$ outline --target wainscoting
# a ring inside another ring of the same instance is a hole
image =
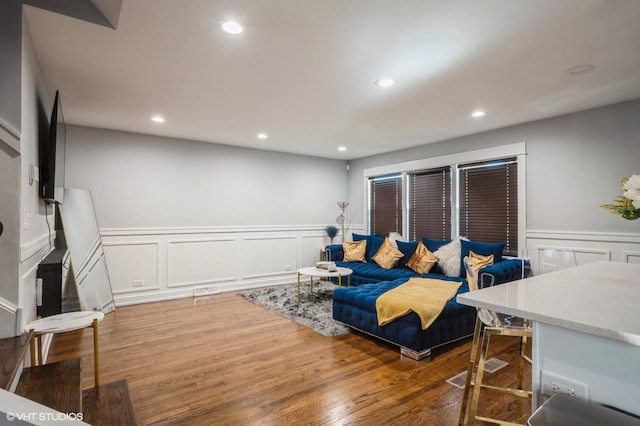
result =
[[[101,229],[103,245],[116,305],[119,306],[192,296],[195,289],[205,288],[208,294],[295,282],[295,272],[299,267],[314,265],[319,259],[321,250],[330,242],[324,231],[324,225],[294,226],[146,229]]]
[[[598,261],[608,261],[630,263],[640,263],[640,234],[621,234],[582,232],[569,232],[534,230],[528,230],[527,235],[527,247],[531,260],[534,274],[537,270],[537,258],[533,254],[538,249],[570,249],[574,251],[578,265]]]
[[[324,225],[300,226],[136,229],[102,229],[103,244],[116,305],[120,306],[193,296],[195,289],[205,288],[209,294],[295,282],[295,269],[315,264],[323,247],[330,242],[323,229]],[[579,264],[601,260],[608,261],[640,263],[640,234],[616,234],[530,230],[526,232],[527,247],[530,253],[539,248],[561,248],[574,250]],[[361,227],[352,227],[351,232],[364,233]],[[532,258],[535,273],[538,259]]]

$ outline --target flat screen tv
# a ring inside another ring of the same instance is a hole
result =
[[[40,147],[40,189],[41,198],[48,202],[57,203],[62,203],[63,199],[65,182],[65,162],[66,140],[66,129],[59,91],[56,91],[55,98],[52,110],[47,137],[41,139],[43,142]]]

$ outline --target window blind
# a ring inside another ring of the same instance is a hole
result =
[[[449,239],[451,235],[451,171],[449,167],[413,173],[409,175],[409,234],[411,241],[418,241],[423,237],[434,239]]]
[[[459,166],[459,187],[460,191],[459,210],[459,233],[473,241],[492,242],[506,242],[504,255],[517,255],[518,234],[517,175],[517,164],[516,159],[509,159],[498,162],[489,162],[463,165]]]
[[[402,209],[403,205],[402,188],[402,175],[393,175],[389,176],[381,177],[370,180],[371,192],[370,232],[382,236],[386,236],[391,232],[395,232],[402,233]]]

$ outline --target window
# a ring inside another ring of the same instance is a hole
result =
[[[409,237],[412,241],[416,241],[425,236],[434,239],[447,239],[451,237],[451,169],[446,168],[425,171],[409,174],[408,182],[409,186]]]
[[[517,162],[515,158],[506,160],[471,164],[459,166],[459,234],[467,237],[473,241],[495,242],[502,241],[506,242],[504,254],[516,256],[518,251],[518,207]]]
[[[370,180],[370,224],[369,228],[371,233],[386,236],[391,232],[395,232],[402,233],[403,219],[402,174],[374,178]]]
[[[438,239],[451,239],[458,235],[467,237],[473,241],[492,242],[505,242],[505,255],[517,256],[519,245],[525,245],[526,201],[525,187],[526,165],[526,145],[522,142],[512,144],[380,166],[363,170],[369,190],[368,231],[384,236],[393,231],[400,232],[408,240],[417,241],[423,237]],[[382,191],[384,185],[392,185],[387,191]]]

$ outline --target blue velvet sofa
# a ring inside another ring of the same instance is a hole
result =
[[[342,245],[331,245],[326,247],[326,258],[335,261],[338,266],[350,268],[354,271],[350,278],[350,287],[336,288],[333,294],[333,319],[359,331],[383,340],[400,347],[401,353],[414,359],[429,357],[433,348],[473,335],[476,313],[474,308],[458,304],[454,298],[447,303],[445,309],[428,329],[422,330],[419,316],[412,312],[382,327],[378,325],[375,303],[377,298],[387,291],[404,283],[412,277],[431,278],[462,282],[457,294],[469,292],[466,278],[461,275],[456,277],[444,275],[443,271],[435,266],[429,273],[421,275],[405,267],[407,259],[401,259],[396,267],[389,269],[380,268],[371,258],[376,249],[376,240],[367,248],[367,262],[343,262]],[[483,268],[479,272],[479,283],[481,287],[507,282],[521,278],[522,260],[502,258],[501,252],[499,262]],[[438,245],[430,240],[430,251]],[[410,257],[412,253],[407,252],[404,257]],[[478,246],[474,246],[475,250],[482,251]]]

